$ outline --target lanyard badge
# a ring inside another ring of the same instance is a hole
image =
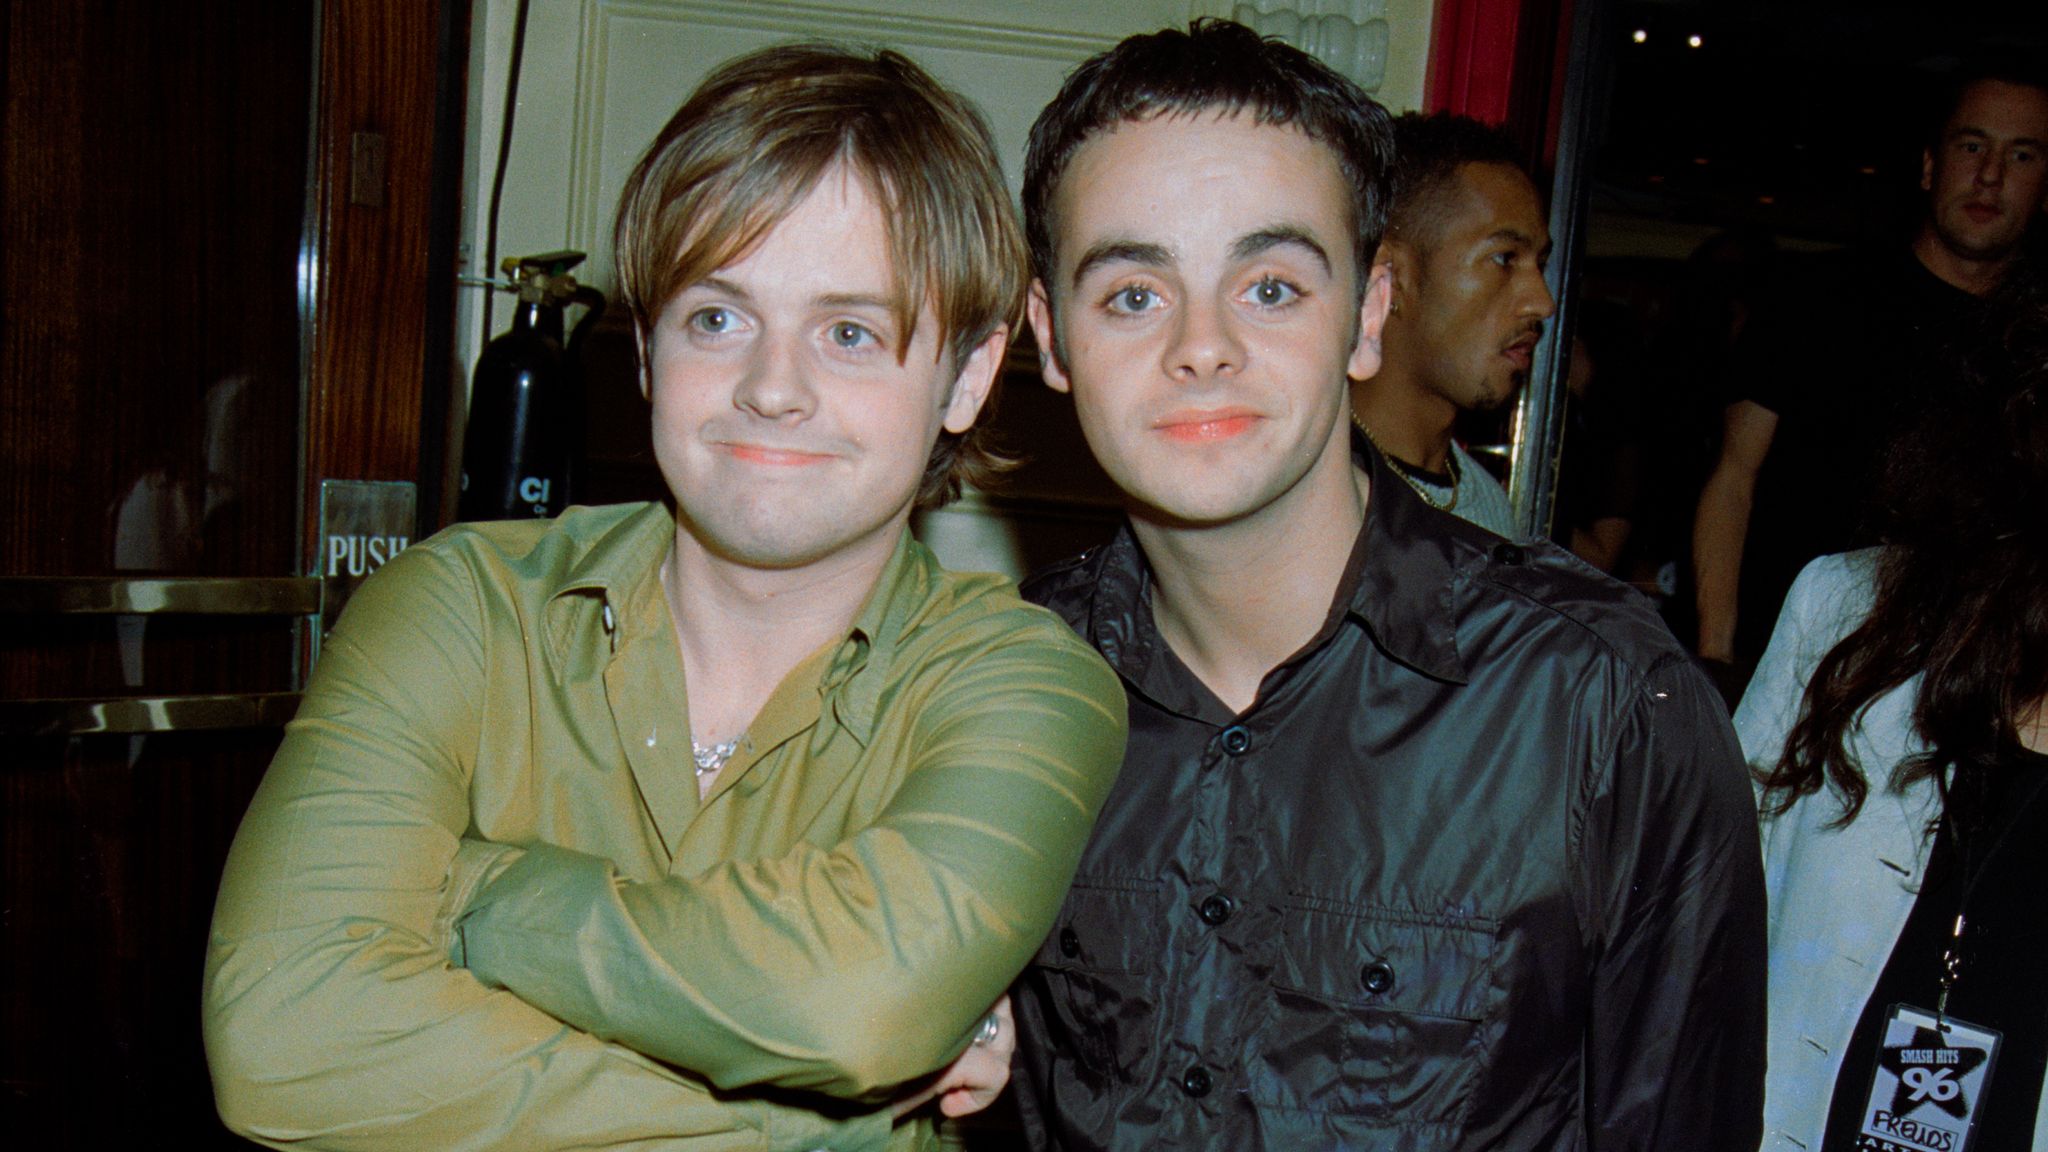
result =
[[[1886,1014],[1878,1058],[1855,1146],[1861,1152],[1966,1152],[1971,1147],[2001,1041],[2001,1033],[1903,1004],[1894,1004]]]

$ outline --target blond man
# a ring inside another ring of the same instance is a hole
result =
[[[984,1107],[1004,1085],[1014,1030],[1000,995],[1046,932],[1123,749],[1124,701],[1115,679],[1083,643],[993,577],[949,575],[906,532],[912,507],[940,503],[990,460],[975,431],[1023,304],[1023,252],[986,127],[972,110],[901,56],[785,46],[719,68],[664,129],[627,184],[616,231],[622,292],[636,322],[668,504],[572,509],[556,521],[462,526],[406,552],[360,591],[326,648],[302,708],[238,836],[222,888],[206,972],[206,1041],[222,1114],[235,1130],[277,1147],[907,1149],[934,1144],[932,1116]]]

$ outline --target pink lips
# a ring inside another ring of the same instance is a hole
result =
[[[1169,439],[1187,442],[1220,441],[1240,435],[1254,426],[1262,418],[1250,409],[1231,408],[1182,410],[1169,413],[1155,422],[1154,428]]]
[[[720,446],[735,458],[746,462],[776,467],[797,467],[821,463],[832,458],[825,454],[747,443],[725,443]]]

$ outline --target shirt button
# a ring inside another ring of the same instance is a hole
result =
[[[1525,557],[1524,550],[1514,543],[1504,542],[1495,546],[1492,553],[1492,558],[1495,562],[1504,566],[1520,566],[1524,561]]]
[[[1180,1083],[1183,1090],[1188,1096],[1197,1098],[1207,1095],[1213,1087],[1210,1073],[1204,1068],[1198,1065],[1190,1068],[1183,1075]]]
[[[1065,927],[1060,931],[1058,944],[1061,954],[1068,959],[1077,957],[1080,951],[1080,944],[1077,933],[1072,927]]]
[[[1252,741],[1251,733],[1242,725],[1234,725],[1222,731],[1221,738],[1222,747],[1229,754],[1234,756],[1243,754],[1250,748]]]
[[[1360,976],[1362,986],[1370,995],[1379,996],[1389,991],[1395,986],[1396,974],[1393,968],[1383,961],[1376,961],[1363,967]]]
[[[1211,896],[1202,901],[1198,908],[1198,913],[1203,922],[1213,927],[1221,925],[1229,920],[1234,910],[1234,900],[1221,894]]]

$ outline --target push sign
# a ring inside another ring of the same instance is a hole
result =
[[[1938,1020],[1933,1014],[1904,1005],[1893,1005],[1887,1015],[1876,1068],[1855,1147],[1870,1152],[1968,1152],[1993,1071],[2001,1037],[1998,1032],[1970,1025],[1951,1017]]]
[[[316,576],[322,581],[321,638],[330,631],[351,594],[369,576],[405,548],[415,530],[416,486],[409,482],[344,481],[331,479],[320,482],[320,538]]]

